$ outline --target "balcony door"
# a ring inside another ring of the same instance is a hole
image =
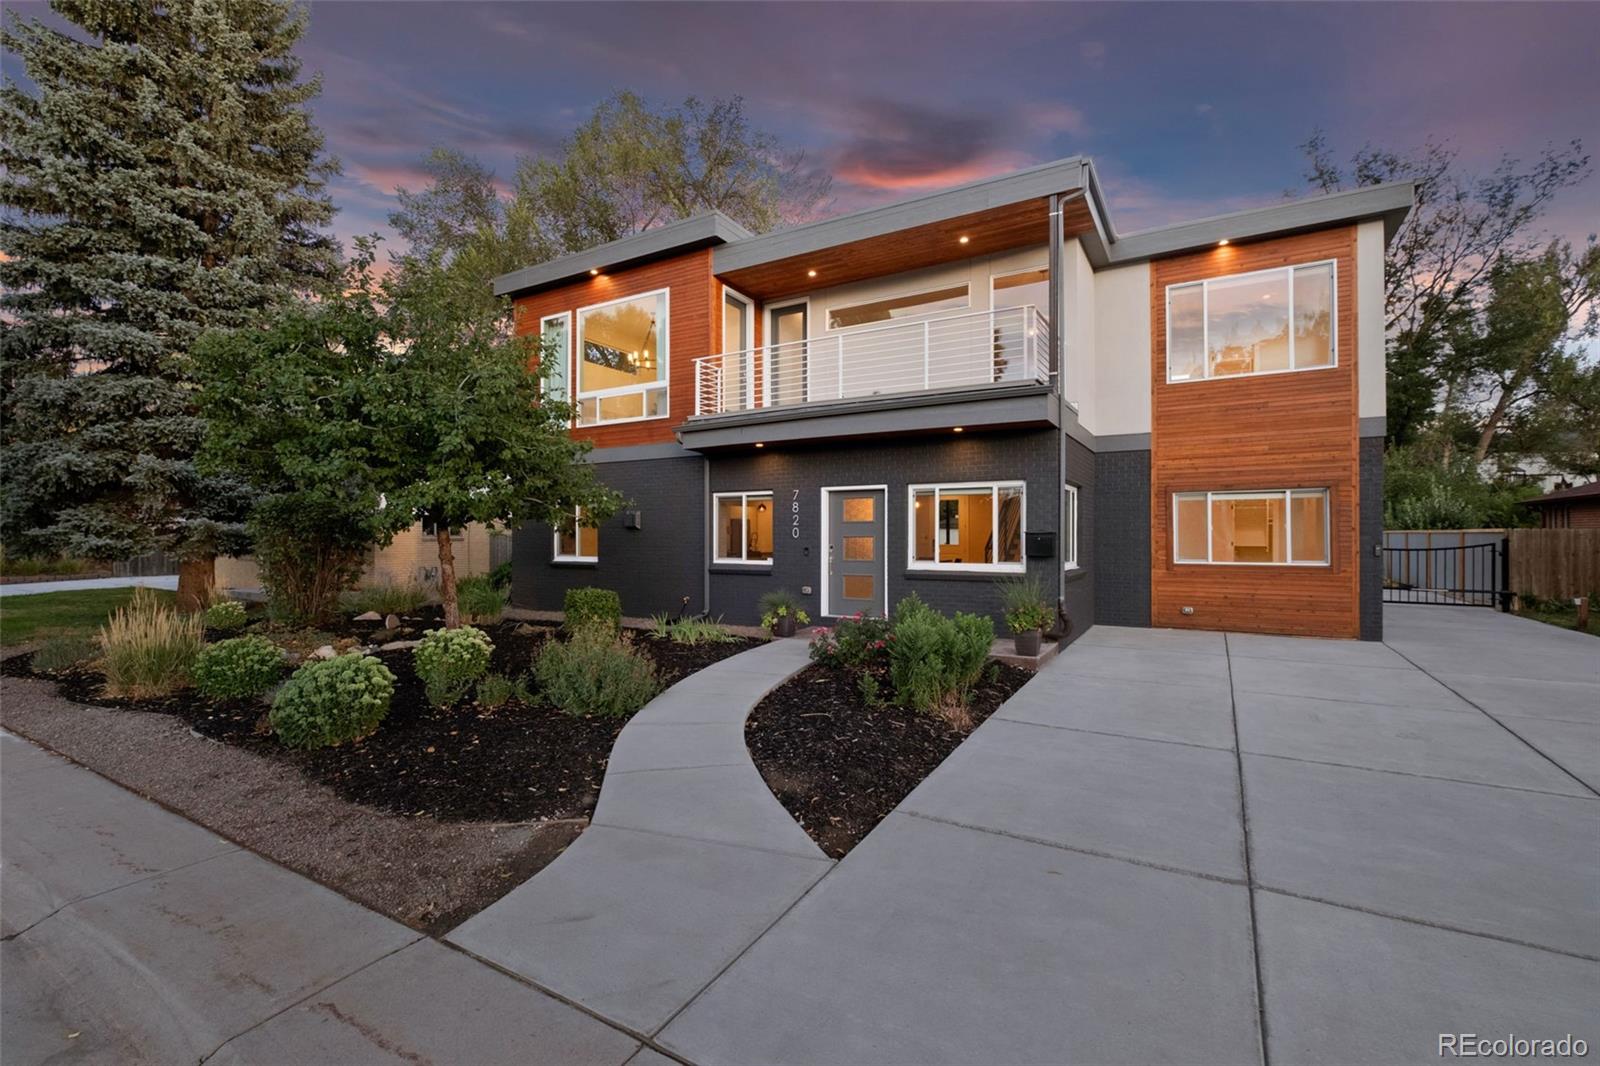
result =
[[[724,411],[746,410],[755,406],[755,378],[753,352],[754,306],[753,302],[730,288],[724,287],[723,317],[722,370],[720,409]]]
[[[768,308],[766,399],[768,406],[800,403],[807,399],[805,372],[808,304],[803,302]]]

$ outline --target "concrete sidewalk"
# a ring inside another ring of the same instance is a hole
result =
[[[94,578],[0,584],[0,598],[84,590],[141,587],[170,590],[176,590],[179,578],[172,576]]]
[[[745,743],[744,720],[762,696],[809,662],[805,640],[778,640],[721,661],[678,682],[634,716],[615,742],[591,827],[553,864],[448,935],[449,940],[644,1037],[653,1036],[834,865],[778,803],[753,765]]]
[[[1600,1047],[1600,879],[1594,875],[1600,799],[1586,781],[1600,705],[1600,641],[1481,610],[1419,607],[1386,614],[1392,645],[1097,627],[1043,670],[903,802],[899,808],[659,1035],[661,1045],[695,1063],[948,1062],[1436,1063],[1440,1032],[1583,1038]]]
[[[0,1025],[6,1066],[64,1060],[130,1063],[221,1062],[472,1063],[579,1062],[617,1066],[636,1054],[640,1043],[604,1023],[236,846],[88,772],[9,734],[0,734],[0,859],[5,873],[0,882]]]

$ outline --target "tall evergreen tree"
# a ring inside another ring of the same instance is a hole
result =
[[[307,109],[321,83],[304,77],[292,50],[305,29],[305,13],[285,0],[53,0],[52,7],[71,32],[12,14],[0,32],[0,44],[20,62],[28,83],[7,78],[0,90],[0,305],[5,327],[0,353],[4,392],[0,447],[0,533],[8,548],[110,558],[160,548],[183,558],[179,599],[192,602],[209,588],[216,553],[241,548],[250,495],[242,481],[201,474],[193,462],[205,430],[194,409],[188,348],[204,330],[252,325],[289,297],[318,289],[336,274],[339,248],[325,229],[335,212],[324,183],[337,170]]]

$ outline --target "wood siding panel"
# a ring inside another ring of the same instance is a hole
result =
[[[1341,637],[1359,637],[1359,454],[1356,348],[1355,228],[1344,227],[1293,237],[1225,247],[1151,263],[1152,380],[1151,625]],[[1167,384],[1165,288],[1186,281],[1327,259],[1336,259],[1336,367],[1331,369]],[[1326,567],[1177,565],[1172,562],[1172,494],[1180,491],[1328,488],[1330,508],[1330,565]]]
[[[720,286],[712,282],[710,249],[702,249],[643,265],[613,275],[605,274],[517,299],[514,305],[515,331],[520,335],[537,335],[541,318],[566,311],[573,314],[572,350],[575,355],[577,331],[576,312],[580,308],[665,288],[670,289],[668,318],[668,415],[664,418],[572,429],[573,438],[591,441],[599,448],[674,442],[673,428],[694,413],[694,359],[719,350],[721,333]],[[575,358],[568,371],[573,397],[577,391],[577,366]]]

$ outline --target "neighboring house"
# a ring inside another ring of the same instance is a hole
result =
[[[761,593],[781,586],[802,595],[814,619],[883,612],[912,591],[937,608],[999,613],[998,578],[1034,573],[1059,600],[1075,634],[1095,622],[1378,638],[1381,632],[1381,489],[1385,399],[1383,263],[1385,245],[1413,205],[1410,183],[1377,186],[1121,236],[1111,226],[1092,164],[1077,157],[843,217],[755,236],[720,214],[703,215],[498,277],[495,292],[513,297],[518,333],[548,336],[563,356],[552,386],[576,404],[574,436],[591,441],[602,477],[633,503],[597,529],[527,525],[515,533],[513,602],[529,608],[560,608],[565,588],[592,584],[618,590],[628,615],[688,609],[752,623]]]
[[[430,586],[438,581],[438,545],[432,529],[418,522],[395,536],[388,546],[372,546],[357,586],[420,584]],[[457,578],[487,573],[496,563],[495,539],[506,535],[492,532],[482,524],[470,524],[451,536]],[[254,557],[219,557],[216,563],[216,585],[222,589],[254,589],[262,586]]]
[[[1600,529],[1600,481],[1578,487],[1562,489],[1525,501],[1523,505],[1538,509],[1541,528],[1565,528]]]

